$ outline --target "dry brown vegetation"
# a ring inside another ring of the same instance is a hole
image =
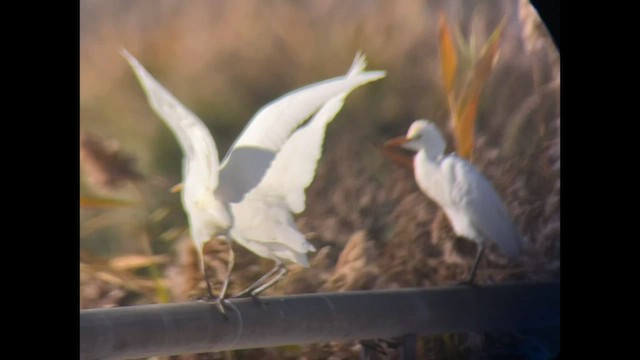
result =
[[[307,209],[296,221],[318,251],[311,254],[310,269],[296,268],[266,294],[282,294],[448,285],[465,277],[475,253],[475,244],[455,238],[443,212],[417,188],[412,173],[382,158],[379,146],[390,137],[404,134],[413,120],[426,117],[436,122],[452,142],[447,101],[443,88],[438,50],[438,18],[442,11],[471,43],[470,54],[482,44],[503,17],[507,17],[498,57],[480,98],[472,162],[491,180],[505,201],[526,242],[525,254],[511,264],[495,249],[488,250],[476,276],[479,283],[560,279],[560,151],[559,56],[536,15],[518,3],[507,1],[339,1],[179,1],[161,0],[81,1],[80,93],[82,174],[80,193],[86,201],[81,209],[81,268],[80,291],[82,308],[179,301],[202,294],[204,287],[178,195],[169,192],[170,187],[180,181],[181,152],[172,134],[150,109],[136,80],[117,50],[125,46],[154,76],[207,123],[222,155],[259,107],[293,88],[345,73],[358,49],[366,53],[370,69],[386,69],[387,78],[355,90],[328,130],[316,177],[307,192]],[[358,343],[336,343],[234,352],[236,358],[328,358],[335,359],[358,358]],[[236,264],[229,293],[239,292],[273,265],[236,245]],[[208,261],[220,280],[224,277],[226,245],[213,241],[207,247]],[[422,358],[438,358],[452,342],[421,339]]]

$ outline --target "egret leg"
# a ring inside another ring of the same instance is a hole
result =
[[[227,320],[229,319],[222,305],[221,299],[216,297],[213,293],[212,287],[210,281],[210,275],[207,267],[204,260],[204,255],[201,250],[199,254],[200,256],[200,267],[203,274],[204,274],[205,282],[207,286],[208,296],[207,296],[209,301],[213,300],[216,307]]]
[[[208,295],[210,299],[214,299],[216,298],[214,294],[213,295],[212,287],[210,283],[210,277],[208,269],[205,264],[203,270],[205,278],[205,282],[207,286],[208,294]]]
[[[480,244],[479,245],[479,246],[473,266],[469,276],[466,282],[469,284],[473,284],[473,283],[478,266],[482,255],[485,249],[484,245]]]
[[[262,285],[263,283],[280,269],[284,266],[281,262],[276,262],[274,266],[270,271],[265,274],[244,290],[237,294],[236,297],[243,297],[249,294],[255,289]]]
[[[203,272],[205,282],[207,286],[208,295],[209,299],[214,299],[216,298],[213,293],[211,284],[210,283],[210,275],[204,259],[204,253],[202,249],[198,249],[198,253],[200,262],[200,267],[202,274]]]
[[[229,249],[228,263],[227,272],[221,291],[219,298],[221,300],[225,298],[226,293],[232,270],[234,266],[235,259],[235,255],[233,250],[231,241],[228,241]]]
[[[229,252],[228,261],[227,272],[219,297],[213,296],[211,287],[207,279],[207,286],[210,294],[213,299],[216,299],[215,304],[218,309],[224,317],[228,319],[228,317],[224,308],[223,303],[225,301],[225,297],[229,282],[231,273],[235,262],[235,257],[231,242],[228,242],[229,248]],[[206,266],[205,269],[206,272]]]
[[[282,265],[281,265],[278,272],[277,273],[273,278],[261,286],[254,290],[250,292],[251,296],[255,297],[273,285],[278,281],[280,280],[287,274],[288,270]]]

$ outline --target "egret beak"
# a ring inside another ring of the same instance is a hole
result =
[[[170,188],[170,192],[173,193],[177,193],[183,190],[184,185],[182,184],[184,183],[179,183]]]
[[[391,139],[387,141],[383,144],[383,148],[397,148],[410,141],[409,139],[404,136],[399,136]]]
[[[402,145],[410,141],[411,140],[404,136],[400,136],[391,139],[385,142],[382,146],[382,152],[383,156],[395,163],[411,170],[413,170],[413,155],[408,150],[403,148]]]

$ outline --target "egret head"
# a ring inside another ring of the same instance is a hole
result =
[[[406,137],[406,142],[402,146],[407,149],[414,151],[419,151],[423,148],[429,155],[438,156],[444,152],[446,144],[440,132],[434,123],[428,120],[421,119],[413,122],[408,131]]]

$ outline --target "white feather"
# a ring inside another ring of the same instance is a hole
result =
[[[267,249],[272,249],[265,254],[275,260],[295,262],[303,266],[308,266],[306,252],[315,250],[298,230],[291,213],[301,213],[305,208],[305,190],[313,181],[318,161],[321,156],[326,127],[335,117],[342,107],[346,96],[357,87],[384,76],[384,72],[363,72],[366,66],[365,57],[358,53],[350,70],[343,78],[350,86],[340,94],[329,99],[309,122],[297,130],[283,145],[260,184],[248,193],[242,202],[231,206],[236,222],[232,230],[232,236],[259,255],[265,256],[264,243],[268,244]]]
[[[357,87],[385,76],[383,71],[373,71],[353,76],[341,76],[306,86],[284,95],[261,108],[252,119],[228,151],[222,163],[220,171],[220,184],[217,192],[219,196],[229,202],[239,202],[245,193],[256,186],[269,166],[274,154],[278,152],[294,130],[312,115],[324,104],[336,95],[350,91]]]
[[[182,201],[189,220],[191,235],[198,249],[202,266],[202,246],[216,235],[227,235],[261,256],[308,265],[306,253],[315,249],[296,228],[291,211],[299,212],[304,209],[304,189],[311,183],[321,151],[326,126],[342,107],[344,99],[353,89],[384,76],[384,71],[363,72],[366,64],[364,56],[358,54],[351,69],[347,75],[312,84],[288,93],[268,104],[258,111],[232,146],[220,166],[214,140],[204,123],[155,80],[124,48],[121,53],[128,60],[139,80],[153,109],[175,134],[184,152]],[[318,110],[312,121],[288,139],[293,131]],[[230,206],[234,208],[232,217]]]
[[[225,234],[232,222],[230,211],[225,203],[214,197],[214,192],[219,184],[218,169],[219,171],[218,155],[214,140],[205,124],[193,113],[178,101],[172,94],[156,81],[136,59],[123,48],[120,53],[127,59],[146,94],[151,107],[166,124],[175,135],[184,153],[183,166],[183,189],[181,199],[189,220],[191,235],[202,261],[202,248],[205,243],[216,236]]]
[[[455,219],[451,223],[468,223],[476,234],[471,239],[477,240],[479,235],[481,239],[495,242],[506,255],[513,257],[519,255],[521,242],[520,236],[512,222],[507,210],[493,186],[478,170],[465,160],[454,155],[450,155],[441,160],[440,167],[445,177],[452,180],[446,182],[449,186],[448,190],[451,194],[451,205],[447,208],[456,210],[448,212],[448,216]],[[465,221],[457,220],[464,216]]]
[[[446,214],[456,234],[467,238],[481,244],[487,241],[495,242],[505,254],[511,257],[517,256],[521,250],[522,240],[497,192],[488,180],[472,165],[465,160],[453,154],[449,155],[442,155],[445,143],[438,129],[431,123],[424,120],[417,120],[410,128],[407,137],[414,139],[405,147],[419,150],[414,160],[416,181],[423,192],[437,203]]]
[[[183,180],[186,188],[195,193],[206,192],[213,192],[218,186],[218,155],[215,143],[208,129],[201,119],[178,101],[173,95],[154,79],[138,61],[130,54],[122,48],[121,53],[127,59],[138,79],[145,93],[152,108],[157,114],[165,122],[175,135],[184,153],[183,172]]]

